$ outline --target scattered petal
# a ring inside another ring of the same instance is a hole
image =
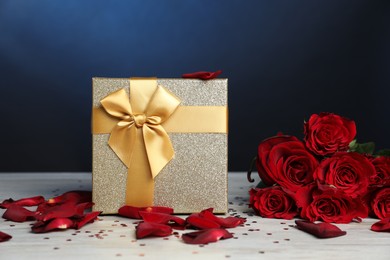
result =
[[[92,200],[92,192],[88,191],[70,191],[68,192],[62,194],[62,195],[52,198],[47,201],[47,204],[59,204],[72,202],[75,204],[77,204],[87,202],[91,202]]]
[[[371,227],[371,230],[377,232],[390,232],[390,218],[385,218],[387,219],[383,219],[378,222],[374,223]]]
[[[231,238],[234,236],[226,230],[224,229],[208,229],[204,230],[187,233],[182,235],[182,238],[185,243],[192,244],[205,244],[209,243],[216,242],[221,239],[226,239]]]
[[[0,204],[0,208],[7,208],[13,205],[21,206],[25,206],[29,207],[32,206],[36,206],[45,202],[45,201],[44,197],[40,196],[36,196],[34,197],[24,198],[14,201],[12,198],[5,200],[1,203]]]
[[[220,75],[222,72],[222,70],[218,70],[214,72],[198,71],[200,72],[197,72],[184,74],[183,73],[182,78],[193,78],[206,80],[211,79],[213,79]]]
[[[36,216],[35,212],[33,212],[22,207],[23,206],[14,205],[13,206],[9,206],[2,216],[3,218],[14,222],[24,222],[28,220],[35,220]]]
[[[9,240],[13,237],[12,236],[6,233],[0,231],[0,242],[4,242]]]
[[[38,214],[37,219],[42,221],[46,221],[57,218],[67,218],[72,217],[76,215],[81,215],[84,213],[79,211],[81,210],[81,209],[77,207],[77,205],[72,202],[67,202],[69,203],[65,203],[54,206],[48,208],[43,212],[39,215]]]
[[[82,216],[84,215],[84,211],[87,209],[93,208],[91,207],[95,204],[91,202],[85,202],[83,203],[77,204],[76,209],[76,215],[74,216]]]
[[[213,209],[211,208],[209,209],[204,210],[198,214],[200,215],[200,216],[213,221],[219,224],[221,227],[226,228],[233,228],[245,223],[246,219],[237,217],[228,217],[224,218],[215,216],[213,213]]]
[[[79,220],[76,221],[75,224],[76,229],[79,229],[85,225],[89,223],[90,223],[94,222],[97,218],[97,216],[102,212],[98,211],[97,212],[93,212],[89,213],[84,216]]]
[[[136,228],[136,238],[139,239],[146,237],[163,237],[168,236],[172,234],[172,229],[171,227],[167,225],[150,222],[142,222],[141,224],[140,222]]]
[[[192,214],[186,219],[187,223],[194,227],[201,229],[211,229],[220,228],[221,226],[221,225],[214,221],[206,218],[200,215],[200,213],[196,213]]]
[[[135,207],[127,205],[124,206],[123,206],[118,210],[118,214],[124,217],[126,217],[134,219],[140,219],[142,218],[139,213],[142,212],[153,212],[158,213],[173,214],[173,209],[168,207],[155,206],[149,207]]]
[[[180,226],[184,226],[186,222],[185,220],[179,217],[163,213],[151,212],[139,212],[140,215],[145,222],[151,222],[161,224],[168,224],[171,222],[173,222]]]
[[[44,222],[43,221],[39,221],[35,223],[32,227],[32,232],[37,233],[44,233],[57,230],[64,230],[70,228],[74,226],[74,222],[71,219],[67,218],[56,218],[52,220]]]
[[[296,220],[295,222],[299,229],[303,231],[311,234],[317,237],[318,238],[331,238],[345,235],[347,231],[343,231],[336,226],[332,224],[323,222],[324,223],[316,223],[300,220]]]
[[[36,210],[37,214],[40,214],[44,212],[50,208],[56,206],[56,204],[49,204],[45,202],[46,203],[43,203],[39,205],[38,206]]]

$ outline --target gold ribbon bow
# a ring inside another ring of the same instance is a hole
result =
[[[166,89],[157,85],[157,81],[154,77],[153,79],[131,79],[130,84],[130,99],[125,90],[121,89],[103,98],[100,102],[106,113],[117,119],[110,132],[109,145],[128,169],[126,197],[126,204],[136,206],[148,206],[153,205],[154,183],[154,179],[158,174],[169,162],[174,156],[174,151],[171,142],[167,133],[161,124],[169,118],[179,106],[180,100]],[[109,125],[104,122],[103,125]]]
[[[162,169],[174,156],[174,151],[171,142],[167,133],[160,124],[167,120],[180,104],[180,100],[161,86],[157,86],[157,88],[151,97],[145,109],[142,107],[145,103],[143,101],[148,98],[148,94],[134,97],[130,100],[124,89],[120,89],[101,100],[101,103],[106,112],[120,120],[112,130],[109,141],[109,145],[127,167],[130,168],[132,161],[132,157],[137,137],[137,129],[141,129],[144,143],[152,177],[155,178]]]

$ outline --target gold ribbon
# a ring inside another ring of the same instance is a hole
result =
[[[108,144],[128,169],[126,197],[126,204],[136,206],[148,206],[153,205],[154,179],[158,174],[169,162],[174,156],[174,151],[167,132],[197,133],[201,132],[212,133],[227,133],[227,108],[218,106],[213,107],[191,106],[180,106],[180,100],[174,95],[163,87],[157,85],[157,79],[131,78],[130,83],[130,100],[124,88],[112,93],[100,101],[102,107],[93,107],[93,133],[110,133]]]

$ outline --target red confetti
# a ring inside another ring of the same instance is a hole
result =
[[[26,209],[21,206],[15,205],[11,205],[13,206],[9,206],[2,216],[3,218],[14,222],[24,222],[28,220],[34,220],[36,219],[36,215],[35,212],[30,211]]]
[[[25,206],[29,207],[32,206],[36,206],[45,202],[45,201],[44,197],[40,196],[36,196],[34,197],[24,198],[14,201],[12,198],[5,200],[1,203],[0,204],[0,208],[8,208],[8,207],[16,205],[17,206]]]
[[[123,206],[118,210],[118,214],[124,217],[126,217],[134,219],[142,219],[142,218],[139,213],[142,212],[152,212],[156,213],[173,214],[173,209],[168,207],[155,206],[149,207],[135,207],[127,205],[124,206]]]
[[[13,237],[12,236],[6,233],[0,231],[0,242],[4,242],[9,240]]]
[[[221,239],[228,239],[233,237],[233,235],[226,230],[224,229],[208,229],[204,230],[187,233],[182,235],[182,238],[185,243],[192,244],[206,244],[214,242],[216,242]]]
[[[172,229],[171,227],[167,225],[150,222],[141,222],[136,228],[136,238],[139,239],[146,237],[163,237],[168,236],[172,234]]]
[[[390,232],[390,218],[385,218],[387,219],[383,219],[380,221],[375,223],[371,226],[371,230],[377,232]]]
[[[345,235],[347,231],[343,231],[336,226],[332,224],[323,222],[324,223],[316,223],[300,220],[296,220],[295,222],[300,230],[311,234],[317,237],[318,238],[331,238]]]
[[[218,70],[214,72],[198,71],[200,72],[197,72],[184,74],[183,73],[182,78],[193,78],[206,80],[213,79],[220,75],[222,72],[222,70]]]

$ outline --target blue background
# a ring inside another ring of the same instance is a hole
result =
[[[90,132],[91,80],[92,76],[119,77],[141,76],[180,77],[182,73],[204,70],[223,70],[222,77],[229,78],[230,127],[229,140],[229,170],[246,170],[260,141],[281,131],[302,137],[303,121],[312,114],[327,110],[356,120],[359,141],[375,141],[380,148],[390,147],[389,96],[390,72],[390,1],[290,1],[251,1],[203,0],[151,1],[43,0],[39,1],[1,0],[0,5],[0,87],[1,91],[0,114],[0,171],[91,171],[91,136]]]

